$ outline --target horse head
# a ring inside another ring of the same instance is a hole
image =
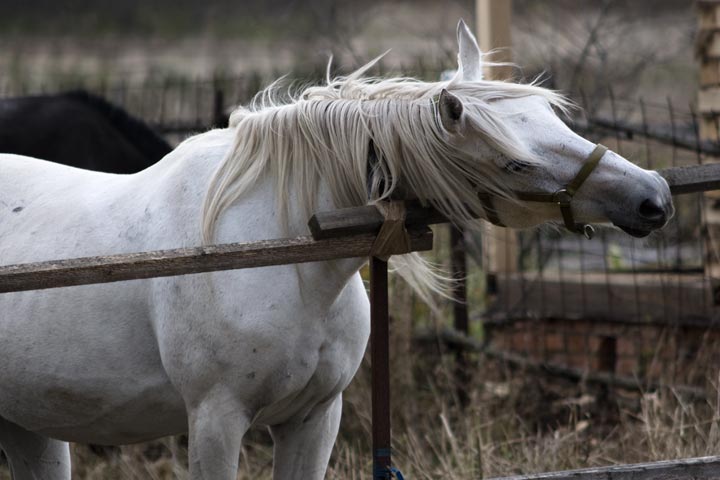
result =
[[[483,205],[481,214],[495,223],[512,227],[527,227],[547,222],[563,221],[571,230],[586,232],[588,223],[611,223],[633,236],[642,237],[664,226],[674,213],[669,187],[664,179],[655,172],[642,169],[614,152],[599,147],[570,130],[555,112],[568,106],[568,102],[548,90],[537,88],[535,93],[509,83],[483,79],[483,54],[471,32],[461,19],[458,28],[458,71],[436,98],[437,116],[449,146],[480,163],[489,164],[497,191],[480,192]],[[498,95],[491,94],[493,86],[505,93]]]

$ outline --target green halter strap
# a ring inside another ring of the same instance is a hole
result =
[[[563,188],[553,193],[517,192],[513,192],[518,199],[524,201],[544,203],[556,203],[560,208],[565,226],[569,231],[582,234],[589,239],[594,236],[594,229],[590,224],[576,223],[572,213],[571,202],[574,196],[599,163],[601,159],[608,150],[604,145],[597,144],[576,176]],[[486,193],[479,193],[478,196],[486,213],[486,219],[497,226],[505,226],[500,220],[494,207],[491,196]]]

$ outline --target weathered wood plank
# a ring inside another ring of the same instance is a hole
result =
[[[316,240],[361,234],[378,232],[383,222],[383,216],[374,205],[369,205],[316,213],[312,216],[308,224],[312,235]],[[432,224],[445,223],[449,220],[432,207],[423,207],[417,202],[407,202],[406,225],[408,229]]]
[[[226,270],[250,268],[368,256],[375,237],[372,233],[343,238],[315,240],[308,236],[286,239],[270,240],[248,243],[240,243],[96,257],[91,257],[6,266],[0,267],[0,293],[102,283]],[[428,250],[432,248],[432,232],[426,228],[410,230],[411,246],[414,251]]]
[[[489,480],[672,480],[720,480],[720,456],[707,457],[694,458],[647,463],[582,469],[569,471],[493,478]]]
[[[714,88],[712,87],[699,90],[698,95],[698,109],[700,113],[715,113],[720,112],[720,88]]]
[[[705,30],[709,33],[705,42],[702,46],[702,51],[701,53],[704,60],[712,59],[716,59],[720,57],[720,33],[716,31],[709,31]]]
[[[701,87],[710,87],[720,85],[720,60],[716,59],[708,59],[700,66],[700,81]]]
[[[688,194],[720,189],[720,164],[705,164],[692,166],[669,168],[661,170],[658,173],[666,179],[673,195]]]

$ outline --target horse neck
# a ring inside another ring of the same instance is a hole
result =
[[[136,176],[146,178],[147,189],[154,190],[157,179],[161,179],[168,196],[160,203],[180,206],[186,216],[184,220],[188,225],[197,226],[197,231],[188,237],[188,244],[200,243],[200,229],[202,210],[202,203],[212,176],[223,159],[234,138],[234,132],[231,128],[211,131],[183,143],[172,153],[152,167]],[[288,192],[287,198],[288,204],[287,223],[282,225],[280,208],[277,204],[277,180],[267,171],[255,185],[246,192],[221,214],[216,225],[214,243],[248,242],[309,235],[308,214],[292,187]],[[328,298],[333,298],[341,291],[348,279],[362,267],[365,259],[349,259],[331,262],[317,262],[296,267],[304,284],[312,284],[315,289],[320,284]],[[337,210],[327,183],[321,180],[317,190],[315,211]]]

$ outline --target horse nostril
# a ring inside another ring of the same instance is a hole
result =
[[[654,201],[650,199],[645,199],[641,204],[639,210],[639,214],[645,219],[660,223],[664,223],[667,218],[667,214],[665,209]]]

